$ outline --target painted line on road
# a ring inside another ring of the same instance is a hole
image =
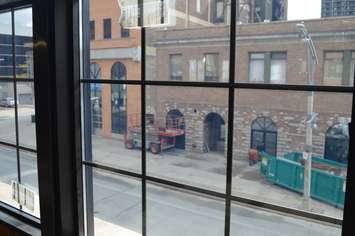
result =
[[[217,217],[216,215],[210,214],[205,214],[200,211],[201,212],[196,212],[191,210],[191,208],[183,207],[175,205],[171,203],[163,202],[160,200],[154,199],[150,197],[149,196],[148,200],[153,202],[158,205],[160,204],[161,205],[172,208],[182,211],[184,211],[197,215],[215,220],[224,222],[224,217]],[[246,223],[242,223],[238,221],[233,221],[230,223],[235,224],[241,226],[250,228],[254,230],[259,230],[263,232],[269,232],[271,236],[272,235],[278,236],[282,236],[285,234],[277,233],[273,230],[268,230],[263,227],[259,227],[255,225],[251,225]],[[140,198],[141,198],[141,194],[135,194],[134,191],[118,191],[118,189],[110,186],[98,183],[94,183],[94,185],[96,185],[102,188],[103,188],[117,192],[120,194],[126,194],[133,197]]]

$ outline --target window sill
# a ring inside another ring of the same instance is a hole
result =
[[[18,210],[11,207],[4,203],[0,202],[0,224],[4,225],[4,226],[13,231],[19,233],[19,235],[40,236],[41,234],[40,226],[40,222],[38,219]]]

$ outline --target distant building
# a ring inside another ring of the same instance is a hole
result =
[[[274,0],[270,1],[260,0],[240,0],[239,22],[244,23],[248,23],[267,22],[283,20],[287,20],[287,0]]]
[[[15,63],[16,69],[15,67],[16,78],[33,78],[33,59],[32,40],[32,36],[17,35],[15,38],[15,52],[16,58]],[[0,36],[0,78],[14,78],[13,68],[12,43],[12,36],[6,33],[2,33]],[[17,83],[17,98],[19,104],[27,105],[31,105],[34,103],[33,90],[33,83]],[[13,83],[1,83],[0,86],[1,91],[0,95],[0,99],[3,99],[9,97],[13,98],[14,96]]]
[[[355,15],[355,0],[322,0],[322,17],[344,16],[350,16]]]
[[[28,36],[16,36],[15,41],[16,49],[15,47],[16,59],[16,76],[23,78],[33,78],[32,63],[33,59],[32,54],[32,37]],[[12,42],[12,36],[8,34],[0,34],[0,77],[13,77],[13,65],[12,50],[13,50],[11,42]]]

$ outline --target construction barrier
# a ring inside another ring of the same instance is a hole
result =
[[[344,204],[346,185],[346,165],[339,163],[323,159],[319,157],[312,157],[311,188],[311,197],[318,200],[322,201],[340,208],[344,208]],[[259,154],[261,158],[260,173],[269,181],[283,187],[302,194],[304,190],[304,168],[302,154],[300,153],[291,153],[287,154],[283,157],[274,157],[263,152]]]

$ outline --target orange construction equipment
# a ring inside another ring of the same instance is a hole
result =
[[[167,118],[164,123],[154,119],[146,119],[146,148],[152,152],[152,153],[157,154],[165,150],[173,148],[176,146],[176,138],[185,134],[184,127],[185,124],[183,116],[178,118]],[[127,132],[125,136],[125,145],[127,149],[142,148],[141,135],[141,115],[139,114],[128,115],[128,127]]]

